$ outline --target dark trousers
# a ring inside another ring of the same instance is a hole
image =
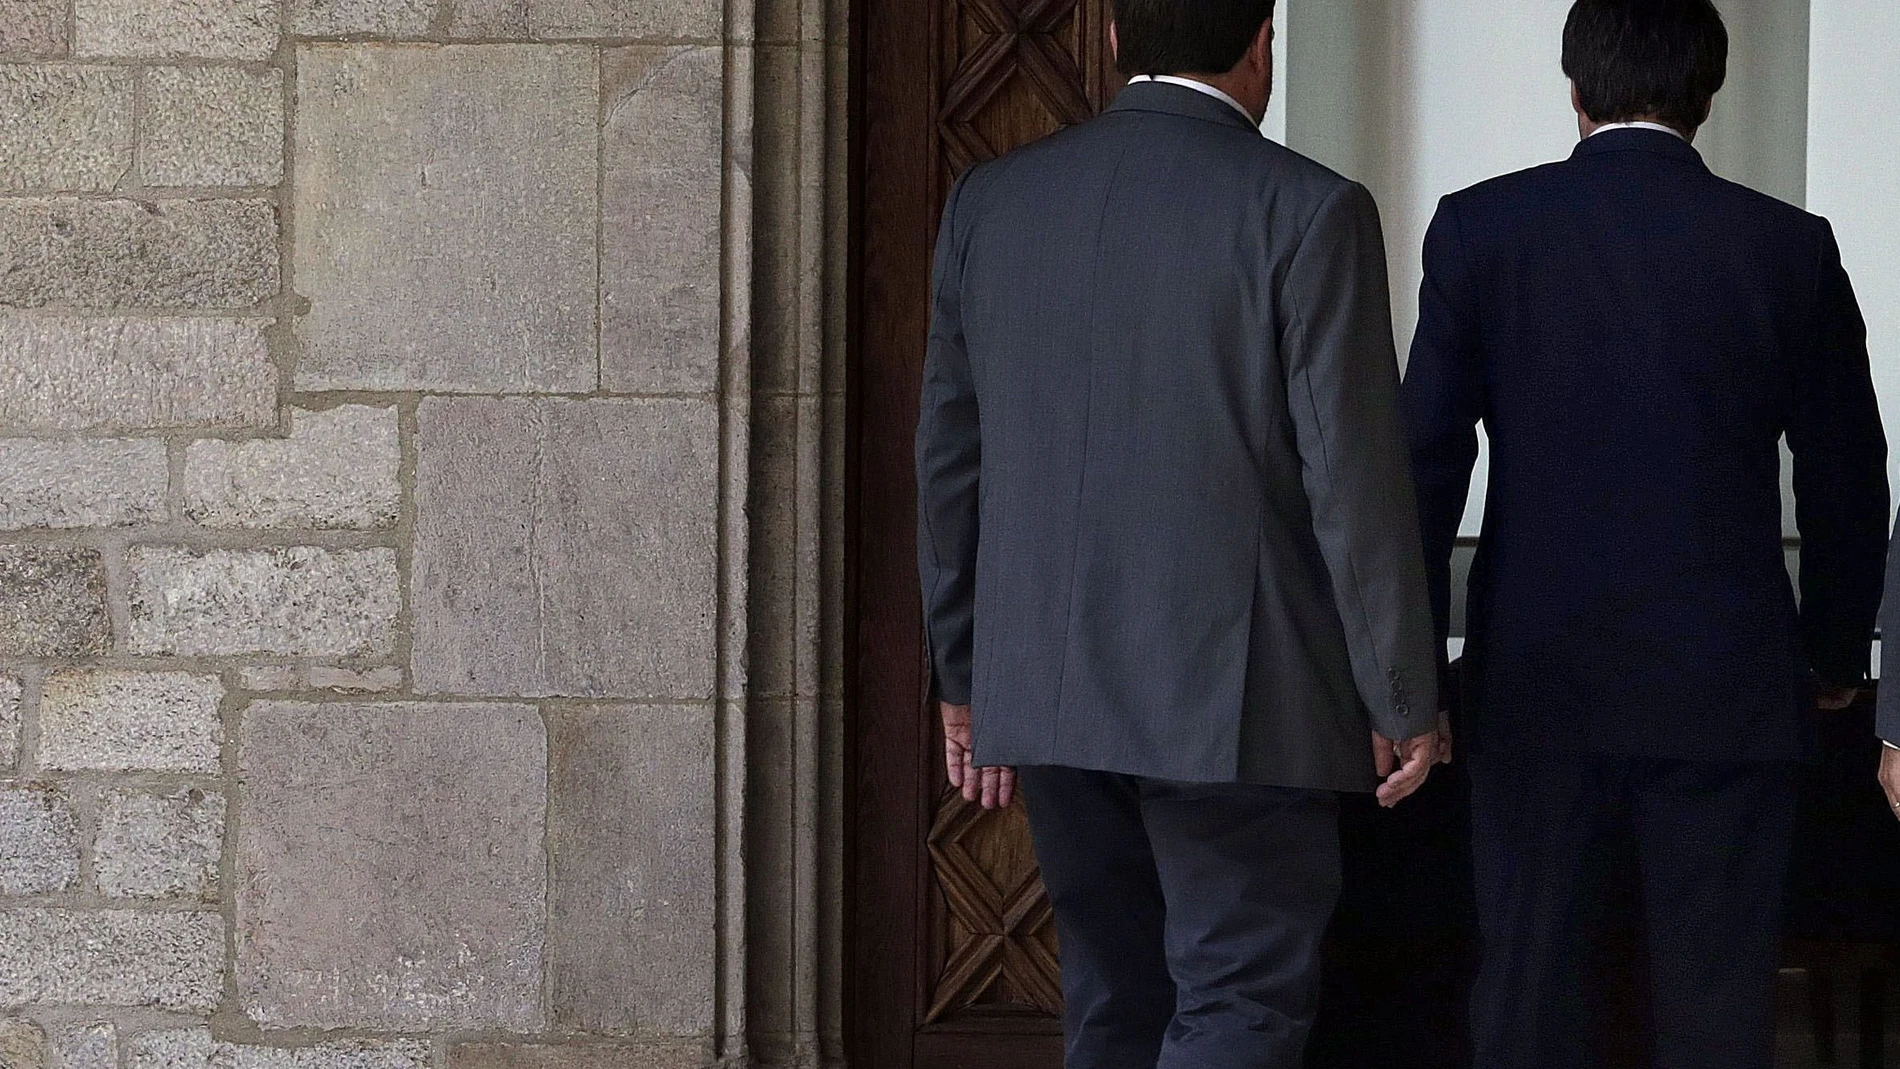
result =
[[[1044,766],[1020,770],[1037,855],[1058,923],[1065,997],[1066,1069],[1291,1069],[1297,1065],[1316,1010],[1320,944],[1340,889],[1337,797],[1329,793],[1244,785],[1196,785]]]
[[[1772,989],[1778,960],[1781,909],[1796,807],[1797,773],[1790,765],[1490,753],[1470,756],[1473,852],[1483,956],[1471,1013],[1477,1069],[1579,1069],[1594,1061],[1581,965],[1590,956],[1584,922],[1601,881],[1586,861],[1618,812],[1627,812],[1635,833],[1649,962],[1655,1064],[1661,1069],[1769,1069],[1773,1061]]]

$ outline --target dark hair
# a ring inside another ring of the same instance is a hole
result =
[[[1562,67],[1577,89],[1583,111],[1594,122],[1609,123],[1649,116],[1664,124],[1691,133],[1707,119],[1711,102],[1726,80],[1729,39],[1723,19],[1711,0],[1577,0],[1569,15],[1564,34]]]
[[[1113,0],[1118,46],[1117,65],[1125,76],[1172,74],[1225,74],[1237,66],[1261,28],[1272,17],[1276,0]]]

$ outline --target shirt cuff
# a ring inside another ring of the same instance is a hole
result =
[[[1886,749],[1893,750],[1900,750],[1900,745],[1896,745],[1894,742],[1883,740],[1883,745]]]

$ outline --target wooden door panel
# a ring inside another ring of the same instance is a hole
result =
[[[1060,993],[1055,926],[1036,869],[1023,810],[986,813],[955,796],[944,779],[934,712],[929,706],[914,559],[915,494],[910,459],[925,342],[931,249],[942,204],[957,176],[970,167],[1096,114],[1118,86],[1107,44],[1108,0],[859,0],[855,32],[854,345],[850,361],[847,502],[851,803],[850,1054],[860,1069],[1056,1069],[1060,1064]]]

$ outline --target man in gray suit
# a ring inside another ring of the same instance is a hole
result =
[[[1272,0],[1115,0],[1117,61],[1132,83],[1104,116],[973,170],[957,183],[942,217],[918,441],[921,579],[951,780],[984,806],[1008,805],[1019,769],[1042,872],[1056,912],[1062,946],[1069,1069],[1296,1066],[1315,1009],[1317,949],[1340,887],[1336,791],[1373,791],[1389,806],[1417,789],[1440,754],[1431,614],[1403,436],[1382,239],[1375,204],[1363,188],[1260,136],[1271,80]]]

